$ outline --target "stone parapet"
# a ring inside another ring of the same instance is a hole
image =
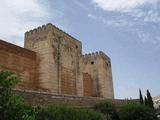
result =
[[[71,39],[77,40],[76,41],[81,43],[82,42],[71,36],[71,35],[60,29],[56,26],[50,23],[48,23],[48,24],[40,26],[32,30],[25,32],[25,38],[29,37],[33,37],[33,36],[42,34],[46,33],[51,30],[56,29],[60,32],[62,33],[62,36],[60,37],[63,37],[63,34],[69,37]]]
[[[27,101],[32,104],[35,105],[55,105],[53,104],[66,105],[75,107],[79,107],[92,108],[95,104],[107,101],[112,103],[116,105],[116,106],[120,106],[130,103],[138,103],[139,100],[137,99],[130,100],[114,99],[108,99],[97,97],[80,97],[72,95],[62,95],[49,93],[45,92],[29,91],[15,90],[15,94],[16,93],[19,95],[23,96],[26,100]]]
[[[110,59],[105,53],[101,51],[97,51],[97,52],[88,53],[81,56],[85,59],[86,58],[97,57],[101,57],[109,61],[110,61]]]
[[[1,50],[6,51],[7,51],[7,52],[15,54],[20,56],[25,57],[36,60],[36,52],[26,49],[16,45],[6,42],[2,40],[0,40],[0,50],[3,51]]]

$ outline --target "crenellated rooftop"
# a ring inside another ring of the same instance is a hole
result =
[[[46,32],[49,28],[50,30],[50,24],[46,24],[48,25],[43,25],[39,27],[29,31],[25,32],[25,37],[27,37],[41,33]]]
[[[39,34],[46,33],[50,30],[56,29],[66,35],[70,38],[75,40],[81,43],[80,41],[73,37],[71,35],[60,29],[56,26],[50,23],[48,23],[48,24],[40,26],[39,27],[29,31],[25,32],[25,37],[28,37]]]
[[[100,56],[110,61],[110,59],[105,53],[101,51],[96,51],[98,52],[89,53],[82,56],[83,58],[87,58]]]

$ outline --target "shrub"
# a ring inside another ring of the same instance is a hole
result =
[[[22,98],[18,96],[17,96],[12,92],[12,88],[14,88],[16,84],[17,84],[19,80],[16,74],[12,72],[8,71],[1,71],[0,74],[0,119],[5,120],[34,120],[34,114],[33,109],[30,105],[26,104]]]
[[[119,112],[119,114],[120,120],[157,120],[157,118],[154,110],[144,105],[138,104],[130,104],[126,105],[122,107],[121,108]]]
[[[101,114],[91,110],[81,109],[77,109],[68,107],[60,106],[50,106],[48,107],[38,107],[36,113],[36,120],[104,120]]]
[[[76,109],[67,107],[59,106],[40,107],[35,107],[35,108],[28,104],[24,102],[24,99],[19,96],[15,95],[12,91],[12,90],[18,82],[19,81],[18,78],[15,73],[8,71],[1,71],[0,74],[0,120],[104,120],[101,114],[91,110],[81,109]]]
[[[105,103],[100,103],[95,105],[94,110],[95,108],[98,112],[99,111],[104,114],[107,119],[108,120],[119,120],[119,118],[118,114],[116,110],[116,107],[112,104],[108,102],[103,102]]]

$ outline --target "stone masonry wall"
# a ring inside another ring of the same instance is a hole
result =
[[[51,42],[52,37],[51,32],[52,28],[48,25],[49,26],[43,26],[25,33],[25,44],[24,46],[25,48],[36,52],[39,60],[39,65],[38,63],[37,71],[39,75],[39,88],[44,91],[49,91],[54,93],[58,93],[58,78],[57,74],[58,70],[57,71],[57,66],[56,62],[58,61],[54,56],[56,53],[53,48]]]
[[[79,71],[79,60],[81,56],[82,47],[80,42],[66,33],[60,30],[53,25],[52,24],[48,24],[46,25],[38,28],[25,33],[25,48],[32,50],[36,52],[39,58],[39,63],[38,70],[39,74],[40,88],[41,88],[45,91],[49,91],[55,93],[64,94],[79,95],[83,96],[83,88],[82,77],[79,77],[83,74]]]
[[[25,33],[25,48],[32,50],[36,52],[39,59],[38,69],[37,70],[39,74],[39,84],[40,88],[44,91],[49,91],[53,93],[66,94],[82,96],[96,96],[108,98],[114,98],[113,84],[112,81],[111,62],[109,57],[102,52],[93,53],[93,54],[82,55],[82,46],[81,42],[59,29],[50,23],[48,24]],[[89,74],[89,76],[85,75]],[[90,87],[90,89],[87,88]]]
[[[94,79],[92,79],[91,75],[87,73],[83,73],[83,84],[84,92],[84,96],[89,96],[96,97],[97,95],[96,91],[94,87]]]
[[[20,47],[0,40],[0,65],[1,65],[0,69],[10,70],[15,72],[21,75],[21,79],[23,81],[16,87],[26,89],[35,89],[33,90],[37,89],[38,82],[36,68],[36,61],[37,63],[36,57],[36,53],[34,52]]]
[[[112,80],[111,65],[110,58],[107,56],[102,52],[95,52],[97,53],[88,54],[84,55],[81,60],[82,64],[82,66],[81,68],[84,73],[86,73],[90,74],[92,79],[93,79],[94,88],[96,91],[96,96],[108,98],[114,98],[113,84]]]
[[[97,97],[81,97],[70,95],[65,95],[55,94],[43,92],[30,91],[26,91],[16,90],[15,93],[24,97],[25,99],[25,100],[34,105],[64,105],[76,107],[88,108],[92,108],[95,104],[107,101],[112,103],[116,105],[117,106],[121,106],[130,103],[138,103],[139,101],[138,99],[132,100],[128,100],[112,99],[108,99]]]

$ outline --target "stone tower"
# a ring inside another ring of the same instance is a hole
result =
[[[80,77],[79,64],[79,60],[81,56],[82,46],[81,47],[81,42],[72,37],[66,33],[60,30],[53,25],[51,24],[47,24],[46,26],[38,27],[38,28],[25,33],[25,43],[24,47],[33,51],[37,52],[38,57],[39,61],[38,65],[39,79],[39,83],[40,89],[41,89],[55,93],[64,94],[79,95],[83,95],[82,85],[81,80],[82,82],[82,77]]]
[[[114,98],[114,95],[112,77],[111,63],[110,58],[101,51],[99,52],[83,55],[83,57],[81,59],[82,66],[81,68],[83,72],[83,79],[86,84],[84,84],[84,95],[88,96],[87,92],[90,91],[90,93],[89,95],[93,96],[109,98]],[[92,87],[88,87],[87,81],[93,86],[92,91],[86,89],[90,88]],[[89,81],[90,79],[90,83]]]
[[[103,53],[104,52],[99,52],[91,54],[86,55],[82,55],[82,46],[81,42],[49,23],[47,24],[25,33],[25,42],[24,47],[32,51],[36,52],[37,60],[37,64],[38,82],[39,90],[46,91],[58,94],[65,94],[81,96],[103,97],[108,98],[114,98],[113,84],[112,81],[111,63],[110,58]]]

